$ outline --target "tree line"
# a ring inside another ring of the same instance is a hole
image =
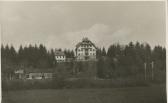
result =
[[[97,76],[100,78],[107,78],[124,77],[133,75],[137,75],[144,74],[144,64],[146,64],[147,72],[148,73],[150,73],[152,67],[151,64],[153,61],[155,70],[154,72],[160,73],[161,77],[165,72],[166,68],[166,50],[164,47],[160,46],[156,46],[152,49],[149,44],[136,42],[137,43],[130,42],[130,43],[126,45],[114,44],[110,46],[107,50],[103,47],[104,48],[97,48],[97,53],[96,55],[98,60],[97,63]],[[24,46],[20,46],[18,51],[17,52],[13,46],[5,45],[1,44],[1,61],[2,73],[14,72],[14,69],[31,67],[40,69],[55,68],[57,64],[55,57],[54,51],[53,49],[47,50],[45,46],[41,44],[39,46],[35,45],[31,45],[23,47]],[[74,52],[75,51],[66,49],[64,50],[59,49],[59,50],[64,52],[67,58],[74,58]]]
[[[51,68],[55,67],[57,63],[55,59],[55,53],[54,49],[47,50],[45,46],[41,44],[39,46],[35,45],[31,45],[23,47],[24,46],[20,46],[18,51],[17,52],[13,46],[5,45],[2,44],[1,47],[1,62],[2,72],[9,72],[19,68],[30,68],[28,67],[42,69]],[[69,58],[74,57],[74,52],[72,50],[68,50],[66,49],[63,51],[60,48],[59,50],[65,53],[66,57]]]
[[[97,64],[97,73],[98,77],[103,78],[113,78],[118,77],[137,76],[143,76],[145,71],[147,74],[145,75],[149,76],[153,75],[150,73],[154,72],[155,74],[155,78],[156,76],[160,76],[159,78],[165,79],[166,63],[166,50],[165,48],[160,46],[155,46],[152,50],[149,44],[145,43],[146,44],[141,44],[138,42],[135,43],[131,42],[127,45],[123,46],[118,44],[112,45],[108,48],[107,52],[104,52],[103,48],[99,54],[100,57]],[[143,70],[147,69],[146,70],[146,71]],[[154,71],[151,70],[153,69]]]

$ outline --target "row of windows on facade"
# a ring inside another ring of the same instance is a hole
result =
[[[42,78],[47,77],[52,77],[52,73],[43,73],[45,74],[41,73],[29,73],[31,74],[27,74],[26,77],[27,78],[33,77],[31,78],[36,77],[44,77]]]
[[[66,60],[56,60],[59,62],[64,62]]]
[[[81,47],[92,47],[92,45],[81,45]]]
[[[89,50],[91,51],[95,51],[95,49],[90,48]],[[79,48],[78,51],[83,51],[83,49],[80,50]]]
[[[56,56],[56,58],[65,58],[65,56]]]
[[[97,55],[94,53],[92,54],[91,52],[90,55]],[[84,55],[81,53],[79,53],[78,56],[80,55]]]

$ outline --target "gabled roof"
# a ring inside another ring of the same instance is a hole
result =
[[[65,53],[61,51],[56,50],[55,52],[55,56],[65,56]]]
[[[88,44],[89,45],[93,45],[97,50],[97,48],[94,43],[92,43],[88,38],[83,38],[81,43],[80,41],[76,46],[76,50],[79,46]]]

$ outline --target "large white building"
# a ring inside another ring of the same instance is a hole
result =
[[[76,59],[79,61],[92,60],[96,60],[96,45],[95,47],[94,43],[92,43],[88,38],[83,38],[81,43],[80,41],[76,46],[76,50],[75,48],[76,54]]]
[[[65,62],[66,61],[66,57],[64,53],[64,52],[57,50],[55,52],[55,58],[57,62]]]

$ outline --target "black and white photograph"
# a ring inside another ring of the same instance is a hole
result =
[[[1,103],[167,103],[166,80],[166,5],[166,0],[158,1],[156,1],[0,1],[0,23],[1,45]]]

